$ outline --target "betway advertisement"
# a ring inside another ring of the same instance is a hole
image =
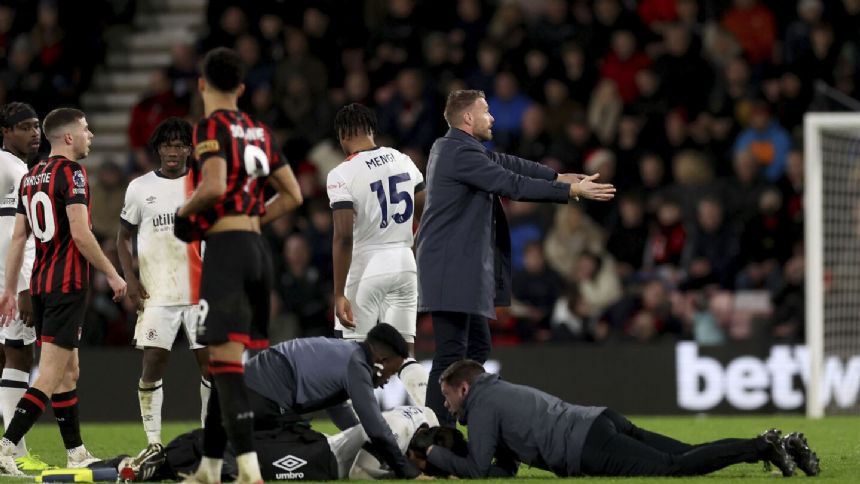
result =
[[[788,412],[802,413],[805,409],[806,388],[809,384],[808,354],[804,346],[772,346],[752,343],[710,348],[700,347],[692,342],[664,342],[655,344],[577,345],[544,345],[494,348],[487,368],[509,381],[536,387],[575,404],[608,406],[630,415],[660,415],[702,413],[726,414]],[[138,421],[137,381],[139,377],[140,352],[87,347],[80,355],[82,369],[77,391],[82,399],[81,418],[87,421]],[[199,418],[199,373],[193,359],[184,351],[178,351],[170,360],[164,381],[165,397],[162,417],[166,420],[194,420]],[[842,357],[830,357],[825,360],[822,397],[831,410],[856,414],[860,405],[860,354]],[[396,378],[377,393],[381,408],[407,403],[406,395]],[[432,354],[418,355],[429,366]]]

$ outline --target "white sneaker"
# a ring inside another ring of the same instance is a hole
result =
[[[94,463],[103,460],[93,456],[82,444],[81,446],[67,450],[67,468],[85,468]]]
[[[0,473],[7,475],[18,476],[26,475],[19,470],[14,456],[15,449],[15,445],[6,439],[0,439]]]

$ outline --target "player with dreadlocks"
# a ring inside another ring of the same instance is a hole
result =
[[[343,107],[335,116],[334,127],[347,159],[328,174],[327,189],[334,220],[333,255],[336,325],[345,339],[362,340],[377,323],[387,323],[395,327],[408,343],[410,354],[414,356],[417,304],[417,280],[415,259],[412,251],[414,218],[419,217],[424,200],[424,181],[422,173],[408,156],[392,148],[377,146],[374,140],[377,129],[376,117],[368,107],[355,103]],[[408,358],[400,369],[399,376],[415,405],[424,406],[428,372],[413,358]]]
[[[192,185],[188,175],[188,166],[192,145],[192,125],[183,119],[171,117],[159,124],[152,135],[149,145],[160,161],[159,168],[132,181],[127,188],[117,241],[117,251],[129,288],[128,296],[139,311],[134,337],[134,345],[143,351],[143,369],[138,385],[138,395],[142,419],[149,446],[136,457],[141,461],[162,450],[161,428],[161,413],[164,396],[162,382],[166,372],[169,355],[179,330],[183,329],[203,375],[200,382],[201,408],[201,426],[205,420],[211,385],[207,377],[208,351],[196,338],[199,315],[199,286],[202,262],[200,241],[185,244],[173,235],[174,214],[192,192]],[[135,276],[132,251],[134,237],[137,242],[140,277]]]
[[[21,179],[27,172],[28,163],[35,158],[41,143],[41,130],[37,113],[28,103],[10,102],[0,109],[0,126],[3,138],[3,149],[0,153],[0,189],[5,194],[0,201],[0,291],[5,277],[5,262],[15,223],[15,216],[18,203],[18,190]],[[11,322],[9,326],[0,328],[0,338],[3,342],[3,351],[5,362],[0,383],[0,408],[6,427],[12,419],[16,406],[28,387],[34,359],[33,346],[36,336],[32,321],[32,305],[29,286],[35,254],[35,244],[31,235],[26,242],[24,260],[17,282],[19,318]],[[19,470],[27,472],[44,470],[49,466],[36,456],[28,453],[23,437],[15,451],[15,460]]]

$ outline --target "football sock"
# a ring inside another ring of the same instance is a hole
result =
[[[79,410],[78,400],[75,389],[70,391],[61,393],[56,393],[51,397],[53,411],[66,449],[73,449],[83,445],[80,433]]]
[[[18,403],[16,409],[15,415],[12,420],[6,428],[4,438],[15,444],[17,444],[35,423],[44,411],[49,399],[46,395],[35,387],[27,388],[25,393]]]
[[[214,458],[203,456],[195,474],[201,477],[203,481],[211,483],[221,482],[221,470],[223,462],[222,458]]]
[[[2,372],[2,379],[0,379],[0,406],[5,428],[10,423],[15,414],[15,409],[18,402],[23,396],[29,385],[29,373],[17,369],[5,368]],[[20,457],[28,454],[23,436],[16,446],[15,458]]]
[[[253,451],[237,455],[237,463],[239,475],[236,482],[255,482],[262,481],[261,473],[256,452]]]
[[[221,415],[224,426],[230,441],[237,456],[253,451],[253,414],[244,381],[244,369],[241,361],[235,362],[212,360],[209,366],[209,372],[218,395],[221,409]]]
[[[413,358],[407,358],[397,374],[415,406],[425,406],[426,391],[428,383],[428,371],[419,363]]]
[[[216,387],[211,388],[211,394],[208,402],[206,419],[204,425],[203,455],[211,460],[216,460],[220,461],[223,457],[227,442],[227,435],[222,422],[221,415],[219,394]]]
[[[206,416],[207,414],[208,402],[210,398],[211,392],[211,382],[204,378],[201,378],[200,388],[201,408],[201,426],[205,427]]]
[[[139,379],[138,397],[143,425],[147,438],[149,444],[157,443],[161,443],[161,415],[163,400],[163,395],[162,380],[158,380],[154,382],[145,382]]]

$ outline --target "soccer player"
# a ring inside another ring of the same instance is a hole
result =
[[[193,139],[195,161],[190,168],[195,191],[175,215],[174,232],[181,240],[187,241],[206,237],[206,251],[201,274],[200,299],[201,323],[198,329],[198,342],[208,345],[210,357],[208,370],[213,384],[205,425],[204,458],[189,482],[215,483],[219,480],[223,453],[228,437],[237,455],[240,483],[261,482],[259,466],[253,447],[253,413],[250,409],[243,374],[242,355],[245,348],[262,348],[268,346],[267,336],[272,263],[268,249],[260,234],[260,226],[300,204],[302,199],[294,174],[275,148],[270,129],[237,109],[238,98],[244,91],[244,67],[237,53],[228,48],[216,48],[204,56],[198,87],[203,98],[205,118],[194,128]],[[271,202],[264,204],[264,190],[269,180],[279,194]]]
[[[408,156],[392,148],[377,146],[374,140],[377,127],[375,114],[365,106],[353,103],[342,108],[336,115],[334,127],[347,159],[328,173],[327,189],[334,220],[333,257],[336,321],[336,329],[342,331],[343,338],[361,341],[379,321],[394,326],[408,342],[410,355],[414,355],[414,340],[416,332],[417,292],[416,264],[413,250],[413,215],[420,211],[424,200],[424,179],[419,169]],[[401,380],[415,405],[424,406],[428,374],[427,370],[410,357],[398,373]]]
[[[202,426],[205,416],[211,385],[207,378],[208,356],[206,347],[196,342],[200,275],[202,262],[200,241],[185,245],[173,235],[173,217],[191,191],[191,182],[187,174],[187,162],[191,152],[192,126],[180,118],[172,117],[159,124],[151,136],[150,145],[160,158],[160,168],[132,181],[127,188],[117,242],[118,254],[128,286],[128,295],[140,311],[134,337],[135,346],[143,350],[143,366],[138,389],[138,396],[143,424],[149,445],[137,458],[142,459],[161,450],[161,413],[163,398],[162,380],[165,374],[170,351],[180,328],[184,330],[202,373],[200,385]],[[131,239],[136,236],[141,279],[134,274]]]
[[[0,125],[2,129],[3,149],[0,153],[0,190],[8,186],[6,194],[0,201],[0,291],[5,277],[5,262],[13,232],[18,201],[18,192],[21,179],[28,171],[27,162],[36,156],[41,142],[41,127],[35,110],[29,104],[14,102],[4,105],[0,111]],[[35,254],[34,240],[31,235],[26,241],[23,262],[16,286],[18,297],[19,317],[7,326],[0,329],[0,335],[4,344],[5,363],[0,381],[0,408],[6,426],[11,421],[17,404],[29,385],[30,371],[33,366],[33,345],[36,337],[32,322],[32,305],[29,286]],[[26,472],[44,470],[49,466],[34,455],[28,453],[23,437],[15,450],[16,462],[20,470]]]
[[[0,311],[4,325],[10,324],[17,316],[16,288],[27,239],[32,231],[36,241],[36,256],[30,286],[33,303],[35,328],[42,344],[38,378],[18,402],[15,413],[0,442],[0,472],[20,474],[14,462],[15,446],[34,424],[50,402],[57,420],[67,453],[67,467],[84,467],[97,460],[87,450],[81,440],[76,389],[79,372],[78,348],[85,310],[90,264],[105,274],[117,301],[125,295],[127,285],[102,251],[90,227],[89,210],[90,190],[85,169],[77,162],[88,155],[93,136],[83,112],[70,108],[58,108],[46,115],[43,128],[51,147],[49,158],[36,164],[21,180],[15,226],[6,262],[4,290],[0,299]]]

